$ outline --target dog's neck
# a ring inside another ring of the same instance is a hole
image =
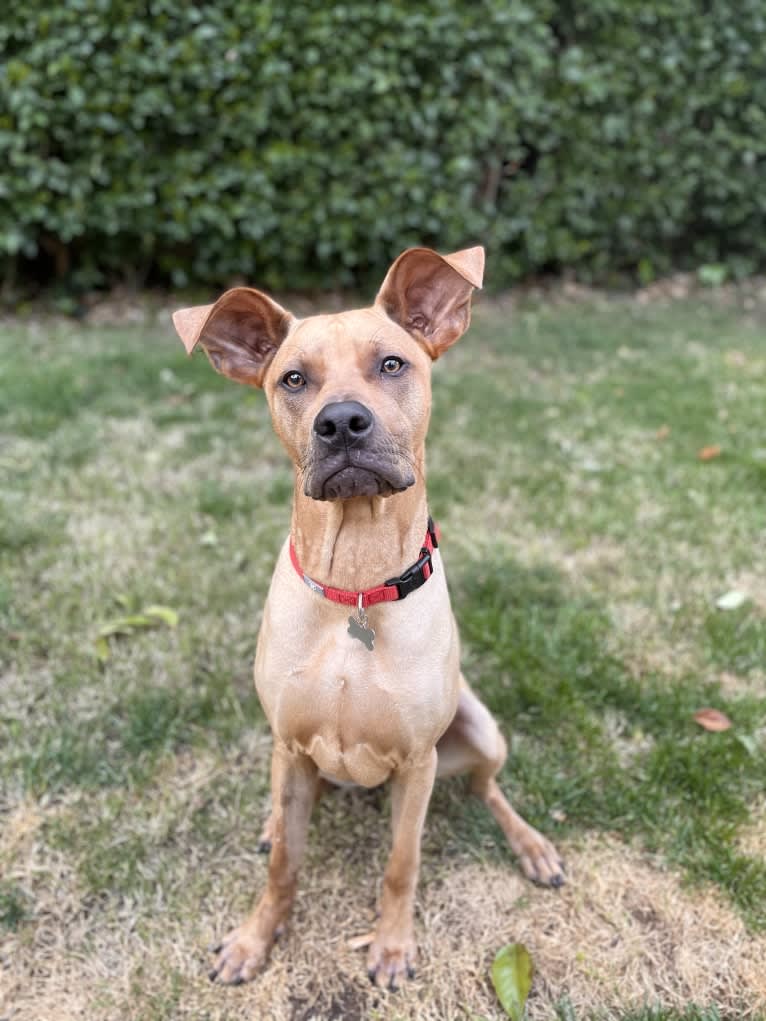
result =
[[[417,560],[424,538],[428,517],[422,458],[417,466],[417,482],[405,491],[389,497],[362,497],[333,501],[315,501],[304,494],[300,477],[296,478],[292,518],[292,537],[298,561],[303,572],[322,584],[358,592],[378,585],[391,577],[397,576]]]

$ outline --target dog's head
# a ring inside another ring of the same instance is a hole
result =
[[[472,290],[482,284],[484,251],[479,247],[444,256],[424,247],[406,250],[392,265],[371,308],[298,319],[260,291],[239,286],[226,292],[213,304],[179,310],[173,316],[174,324],[189,354],[200,343],[214,368],[230,378],[265,389],[276,431],[300,473],[306,495],[319,500],[394,494],[414,484],[417,451],[422,451],[430,413],[430,364],[463,334],[469,325]]]

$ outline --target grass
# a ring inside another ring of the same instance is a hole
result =
[[[701,1021],[766,1015],[766,993],[731,963],[732,989],[685,972],[683,917],[736,934],[743,962],[766,948],[766,857],[752,834],[762,832],[766,789],[766,550],[765,311],[762,304],[697,295],[688,300],[644,304],[625,298],[549,303],[528,299],[510,316],[502,303],[480,305],[471,333],[436,366],[428,480],[463,638],[466,673],[514,740],[504,782],[520,812],[564,847],[575,874],[559,910],[577,941],[600,940],[599,918],[609,916],[620,940],[645,939],[646,963],[665,946],[666,983],[631,984],[608,943],[596,966],[556,942],[556,903],[521,883],[491,821],[457,783],[438,787],[426,837],[422,909],[432,969],[399,1004],[377,1003],[349,976],[364,970],[355,956],[341,986],[311,987],[323,965],[293,938],[264,981],[282,997],[279,1017],[496,1017],[483,966],[506,937],[529,926],[539,977],[532,1015],[636,1021]],[[98,1005],[98,1017],[240,1016],[243,1004],[202,985],[205,942],[245,907],[264,863],[253,854],[267,788],[269,738],[250,678],[254,639],[274,557],[289,522],[290,468],[272,434],[262,396],[216,377],[203,358],[185,359],[166,322],[100,327],[52,321],[8,323],[0,336],[0,679],[1,939],[42,958],[43,983],[30,983],[22,963],[10,989],[25,1018],[40,1016],[62,975]],[[328,798],[315,823],[295,928],[310,932],[320,900],[342,929],[351,903],[337,891],[358,884],[365,914],[388,842],[385,794]],[[456,969],[436,935],[468,875],[495,891],[480,931],[470,901],[452,929],[471,933]],[[180,624],[111,639],[106,663],[95,656],[94,639],[105,620],[152,603],[171,605]],[[721,709],[733,720],[730,731],[707,734],[691,718],[703,705]],[[649,908],[634,905],[619,861],[632,862]],[[719,611],[715,599],[734,587],[748,596],[739,610]],[[112,984],[98,966],[78,972],[88,955],[125,976]],[[605,888],[583,902],[577,877]],[[718,444],[720,456],[701,461],[699,449]]]

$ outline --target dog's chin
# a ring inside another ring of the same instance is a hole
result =
[[[392,472],[385,474],[371,467],[363,467],[348,464],[321,479],[314,475],[306,480],[304,491],[311,499],[327,501],[351,499],[357,497],[368,497],[372,496],[387,497],[403,491],[413,485],[415,480],[414,475],[399,475]]]

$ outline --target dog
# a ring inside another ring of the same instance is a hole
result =
[[[264,389],[275,431],[295,466],[291,531],[279,555],[266,601],[255,657],[255,685],[273,734],[271,774],[272,810],[263,835],[270,854],[267,886],[249,916],[218,945],[211,979],[232,985],[251,980],[264,965],[274,941],[290,912],[312,809],[325,782],[373,787],[391,779],[393,840],[384,876],[377,926],[368,945],[368,974],[377,986],[395,988],[415,971],[413,915],[422,830],[435,778],[469,772],[472,791],[487,804],[529,879],[557,888],[565,879],[556,848],[514,811],[495,781],[508,753],[497,724],[461,675],[458,631],[451,607],[436,530],[430,519],[426,497],[424,449],[431,405],[431,363],[460,338],[470,324],[472,292],[483,283],[484,249],[478,246],[443,256],[427,248],[406,249],[392,264],[371,307],[298,319],[260,290],[240,286],[226,291],[214,304],[175,311],[173,321],[188,354],[201,344],[215,370],[236,381]]]

